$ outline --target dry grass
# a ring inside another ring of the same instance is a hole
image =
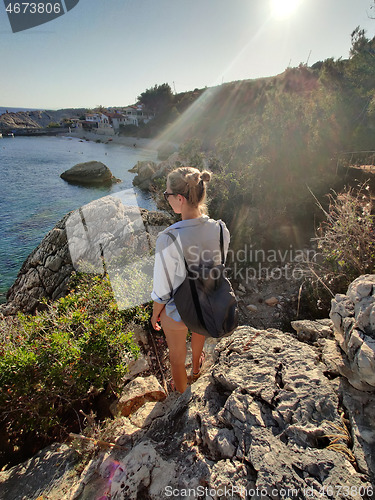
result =
[[[332,434],[327,434],[323,437],[329,438],[330,442],[326,449],[332,450],[341,454],[354,466],[356,465],[356,460],[355,456],[351,450],[352,442],[352,438],[348,428],[344,414],[341,414],[341,420],[342,424],[338,425],[332,422],[325,421],[333,430]]]

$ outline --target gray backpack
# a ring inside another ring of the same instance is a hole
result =
[[[182,320],[191,331],[210,337],[218,338],[231,335],[238,325],[238,312],[237,301],[231,285],[225,274],[225,262],[222,225],[220,223],[220,239],[221,265],[188,265],[178,242],[175,236],[171,232],[167,233],[173,240],[181,257],[184,261],[187,274],[182,284],[174,292],[166,266],[164,265],[168,282],[178,311]]]

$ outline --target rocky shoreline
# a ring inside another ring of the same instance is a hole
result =
[[[152,150],[156,151],[164,145],[164,141],[156,138],[155,139],[141,138],[132,137],[115,135],[106,135],[98,134],[94,132],[89,132],[82,130],[77,131],[76,129],[72,129],[69,136],[81,139],[82,140],[89,140],[94,142],[99,141],[104,143],[113,144],[117,144],[126,146]]]
[[[113,259],[126,248],[140,252],[149,252],[155,242],[157,233],[170,223],[170,218],[164,213],[152,212],[136,207],[124,207],[120,199],[113,196],[106,196],[64,216],[44,238],[38,246],[28,257],[23,264],[14,283],[7,293],[7,303],[0,305],[0,314],[13,315],[20,311],[33,314],[41,305],[42,300],[56,300],[66,294],[68,282],[74,269],[79,270],[81,261],[92,266],[91,272],[103,272],[102,255],[106,260],[106,265],[110,266]]]
[[[241,499],[250,491],[253,498],[275,499],[298,498],[372,499],[375,485],[375,425],[373,417],[375,396],[375,275],[364,275],[353,282],[346,295],[337,295],[332,303],[331,318],[312,321],[292,321],[293,333],[278,329],[284,307],[288,307],[285,291],[268,281],[267,288],[255,290],[246,283],[235,282],[235,290],[240,303],[242,324],[231,337],[207,343],[207,358],[203,376],[182,394],[170,393],[164,380],[170,377],[166,350],[160,352],[162,340],[140,327],[136,333],[143,355],[135,362],[131,362],[123,391],[111,408],[114,419],[95,434],[72,436],[72,444],[55,443],[24,463],[0,472],[0,497],[12,500],[35,499],[152,499],[169,498],[174,491],[176,498]],[[0,312],[11,315],[18,311],[35,312],[43,298],[54,300],[65,294],[71,273],[84,262],[94,272],[109,271],[125,246],[140,256],[151,253],[158,232],[171,222],[166,214],[124,206],[116,196],[107,196],[66,215],[44,239],[25,262]],[[147,170],[158,176],[163,165],[151,169],[146,165],[140,165],[138,175]],[[261,311],[266,325],[253,328]],[[159,350],[163,371],[158,370],[154,357]],[[254,297],[263,296],[254,310]],[[89,460],[81,460],[85,453]]]

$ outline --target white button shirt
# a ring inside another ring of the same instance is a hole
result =
[[[173,233],[183,251],[184,256],[188,265],[197,264],[205,262],[217,265],[221,263],[220,240],[220,223],[223,228],[224,257],[226,257],[229,245],[230,235],[225,223],[220,220],[216,221],[205,215],[198,218],[183,220],[172,225],[159,234],[156,242],[154,272],[153,277],[153,289],[151,297],[154,301],[165,305],[167,315],[176,321],[182,321],[173,299],[171,287],[168,281],[165,269],[167,269],[172,287],[174,292],[186,278],[186,271],[185,264],[169,232]]]

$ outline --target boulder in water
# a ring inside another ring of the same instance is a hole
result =
[[[80,163],[61,174],[60,177],[70,183],[86,185],[104,185],[116,182],[120,182],[120,180],[113,176],[113,175],[109,168],[101,162],[95,161],[90,161],[88,162]]]

